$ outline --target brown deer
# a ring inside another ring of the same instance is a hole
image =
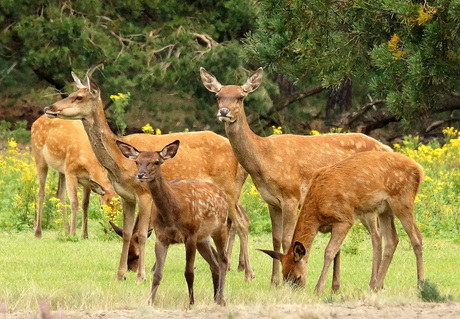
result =
[[[177,140],[167,145],[160,151],[139,151],[131,145],[117,141],[118,146],[125,157],[135,161],[138,169],[136,177],[139,181],[147,183],[156,207],[153,221],[156,237],[155,250],[156,260],[150,298],[150,303],[153,303],[162,275],[168,248],[170,244],[185,243],[186,259],[185,276],[188,288],[190,305],[194,304],[194,262],[197,249],[210,266],[212,274],[214,289],[214,300],[221,305],[225,305],[224,290],[227,262],[225,251],[228,233],[227,225],[228,207],[226,194],[212,183],[193,180],[167,182],[163,176],[161,167],[165,161],[171,159],[176,155],[180,142]],[[217,250],[217,254],[210,244],[209,237],[214,240]]]
[[[72,235],[76,235],[77,214],[79,205],[77,192],[78,184],[83,185],[82,209],[83,213],[82,222],[82,238],[88,238],[88,217],[89,195],[92,190],[102,196],[102,204],[111,206],[111,200],[117,196],[110,183],[105,170],[98,162],[91,147],[86,133],[80,121],[52,120],[43,115],[34,122],[31,128],[31,145],[39,180],[38,207],[35,235],[39,239],[42,234],[42,216],[48,167],[51,167],[59,172],[58,198],[62,204],[62,214],[66,215],[65,201],[65,190],[67,190],[71,205],[71,221],[70,228],[66,220],[66,231]]]
[[[229,240],[227,252],[230,267],[230,260],[235,230],[240,236],[240,260],[238,269],[245,271],[245,280],[250,281],[253,277],[253,272],[250,264],[248,246],[249,217],[239,201],[241,190],[248,174],[237,162],[229,143],[227,139],[219,135],[209,132],[192,132],[188,133],[178,133],[154,136],[143,134],[133,134],[120,138],[125,142],[136,147],[155,150],[179,138],[182,144],[181,151],[177,156],[177,161],[168,162],[164,165],[163,170],[167,180],[182,179],[196,179],[211,182],[219,186],[229,197],[230,210],[229,215],[232,221],[231,234]],[[136,218],[132,237],[129,245],[128,262],[128,269],[134,271],[138,269],[139,252],[140,252],[138,239],[139,219]],[[210,156],[204,154],[213,154],[213,160],[207,160],[203,162],[192,161],[195,156]],[[123,230],[112,223],[112,227],[119,236],[123,237]],[[154,227],[150,218],[149,231]],[[211,150],[212,145],[216,146],[215,151]]]
[[[138,148],[151,149],[159,149],[164,145],[177,139],[181,141],[183,151],[178,156],[177,161],[167,162],[163,168],[166,180],[183,179],[198,179],[213,182],[226,193],[229,206],[229,216],[239,235],[245,263],[245,280],[252,280],[253,274],[249,261],[248,246],[248,219],[238,201],[242,186],[247,174],[239,166],[227,139],[209,131],[185,133],[179,133],[156,136],[145,134],[118,138],[110,129],[105,116],[98,86],[86,76],[85,80],[80,79],[72,73],[78,89],[67,97],[45,108],[45,113],[50,117],[71,120],[81,120],[87,133],[95,154],[101,165],[107,169],[110,181],[121,198],[124,218],[122,234],[123,240],[123,247],[116,279],[120,280],[124,279],[128,266],[128,254],[133,251],[139,256],[132,262],[137,264],[137,281],[145,280],[145,248],[152,205],[152,196],[147,186],[134,178],[137,169],[134,162],[125,158],[116,145],[116,140],[120,139]],[[136,202],[139,210],[138,214],[136,244],[132,243],[133,230]],[[157,143],[164,143],[160,147]]]
[[[284,252],[290,245],[297,216],[297,209],[304,199],[308,183],[316,169],[336,163],[356,153],[373,150],[382,151],[392,151],[389,147],[366,135],[354,133],[344,134],[332,134],[309,136],[303,136],[286,134],[261,137],[255,134],[250,128],[246,118],[243,101],[246,96],[258,88],[262,81],[263,69],[259,69],[249,77],[243,86],[231,85],[222,85],[212,74],[201,68],[200,73],[203,84],[210,91],[215,93],[219,108],[217,114],[218,119],[225,123],[225,130],[238,161],[251,176],[253,181],[261,196],[268,205],[272,226],[273,249],[280,252],[281,244]],[[271,282],[276,285],[279,280],[279,262],[274,259]]]
[[[339,250],[342,243],[356,219],[365,216],[378,216],[380,227],[385,243],[384,252],[375,277],[371,277],[370,286],[371,290],[379,290],[383,287],[386,274],[399,240],[394,223],[394,215],[398,218],[409,237],[416,257],[418,283],[424,282],[424,273],[422,253],[422,238],[414,217],[414,201],[423,178],[423,170],[417,163],[408,157],[399,153],[387,153],[371,151],[357,154],[329,167],[322,168],[315,172],[310,185],[299,215],[290,247],[284,255],[276,251],[262,250],[273,258],[281,261],[284,279],[304,287],[306,282],[306,268],[313,241],[318,231],[331,230],[331,237],[325,251],[323,268],[315,289],[319,293],[323,291],[328,269],[333,259]]]

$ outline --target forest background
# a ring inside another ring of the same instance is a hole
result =
[[[5,0],[0,3],[0,131],[4,141],[9,129],[27,130],[47,105],[73,91],[71,70],[82,76],[92,66],[104,63],[104,71],[95,71],[94,76],[101,87],[106,108],[113,129],[120,134],[139,132],[146,123],[165,132],[209,129],[223,134],[223,125],[217,121],[215,101],[199,81],[199,67],[204,67],[225,84],[242,84],[250,72],[260,67],[266,69],[262,87],[246,99],[247,113],[252,128],[257,134],[266,135],[273,133],[272,127],[282,126],[285,133],[308,134],[313,130],[324,132],[337,128],[370,134],[391,145],[407,134],[419,135],[422,142],[442,137],[442,128],[458,125],[460,102],[460,0],[417,1],[393,0],[361,1],[319,1],[232,0],[228,1],[130,0],[91,1]]]

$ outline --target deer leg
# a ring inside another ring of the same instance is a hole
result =
[[[235,227],[237,233],[240,239],[240,256],[243,255],[242,260],[244,262],[245,276],[244,281],[251,281],[253,278],[253,272],[250,263],[248,243],[249,223],[249,219],[245,217],[246,213],[239,205],[230,205],[229,212],[229,216],[232,221],[232,227]]]
[[[332,291],[338,291],[340,287],[340,255],[341,251],[339,250],[334,258],[333,271],[332,287]]]
[[[37,222],[35,232],[35,237],[40,238],[41,238],[42,234],[42,218],[44,201],[46,193],[46,182],[48,170],[48,166],[46,164],[42,165],[37,165],[37,170],[39,181],[38,204],[37,218]]]
[[[240,240],[240,250],[238,267],[238,271],[246,270],[246,274],[249,272],[249,273],[251,280],[255,277],[254,276],[251,265],[250,264],[249,253],[247,253],[247,259],[244,252],[246,247],[247,252],[248,250],[248,241],[250,240],[247,240],[247,245],[246,243],[245,248]],[[237,209],[241,211],[241,212],[240,216],[244,218],[246,233],[249,234],[249,226],[250,220],[249,216],[241,204],[238,204]],[[250,273],[248,270],[247,272],[248,266],[250,269]]]
[[[422,245],[422,236],[420,231],[417,226],[414,216],[413,209],[413,204],[409,205],[404,205],[394,200],[392,207],[393,206],[395,214],[400,220],[403,227],[410,239],[413,250],[416,257],[417,273],[417,280],[419,288],[425,279],[423,262]]]
[[[283,231],[282,240],[283,252],[286,253],[292,241],[292,238],[297,219],[297,214],[298,200],[296,199],[285,200],[282,206],[282,215]]]
[[[380,227],[385,242],[383,255],[382,259],[377,276],[377,279],[375,285],[370,287],[372,291],[377,291],[383,289],[384,285],[384,280],[395,251],[398,244],[399,240],[395,227],[393,215],[391,211],[387,211],[379,215]]]
[[[70,234],[70,225],[67,219],[66,199],[65,195],[66,191],[66,177],[63,173],[59,173],[59,178],[57,196],[60,201],[61,205],[61,212],[64,224],[66,234]]]
[[[82,213],[83,211],[82,218],[82,238],[84,239],[88,239],[88,213],[90,196],[91,190],[90,186],[83,186],[82,207]]]
[[[66,174],[66,187],[71,206],[71,220],[70,235],[75,236],[76,234],[77,216],[79,204],[78,201],[78,181],[75,175],[71,174]]]
[[[229,227],[229,234],[227,244],[227,251],[228,261],[229,261],[227,270],[230,271],[231,269],[231,258],[233,250],[234,240],[235,242],[236,231],[235,226],[230,218],[229,218],[227,222],[227,223]],[[241,256],[241,252],[240,250],[240,254]]]
[[[193,235],[186,239],[185,243],[186,251],[186,265],[184,274],[187,283],[189,295],[189,305],[194,305],[194,288],[193,290],[194,282],[194,265],[196,253],[197,246],[196,235]]]
[[[160,284],[162,279],[164,267],[168,249],[168,244],[164,243],[157,239],[155,243],[155,256],[156,260],[154,266],[152,270],[154,271],[152,284],[150,296],[149,301],[149,305],[153,304],[157,291],[158,287]]]
[[[226,272],[225,270],[227,267],[228,262],[225,250],[225,244],[227,240],[228,234],[228,230],[226,227],[222,227],[217,233],[218,234],[213,235],[213,239],[215,243],[217,251],[219,266],[219,283],[216,297],[216,301],[220,306],[225,306],[224,289],[225,288]],[[248,259],[245,260],[248,261]]]
[[[324,256],[324,263],[323,268],[315,289],[315,293],[322,293],[324,289],[325,282],[330,264],[339,252],[342,244],[349,230],[352,226],[352,224],[346,223],[342,223],[333,225],[331,233],[331,237],[329,242],[326,248]]]
[[[152,203],[151,196],[143,196],[139,198],[138,227],[138,234],[139,254],[137,274],[137,282],[141,282],[145,280],[145,250],[149,225],[151,210],[156,208]]]
[[[379,268],[382,261],[382,237],[380,233],[380,229],[378,221],[378,214],[368,214],[370,215],[365,215],[361,218],[361,222],[370,234],[373,251],[371,280],[370,280],[369,287],[375,287],[376,285]]]
[[[214,293],[214,299],[217,303],[217,300],[219,288],[219,281],[220,271],[219,264],[217,260],[217,253],[212,247],[210,243],[208,238],[201,242],[197,243],[197,249],[200,254],[206,261],[209,264],[212,276]]]
[[[270,216],[272,226],[272,230],[273,250],[280,253],[281,247],[282,233],[283,229],[282,220],[282,213],[280,208],[272,205],[268,205]],[[279,285],[279,280],[280,262],[277,258],[273,258],[273,264],[271,280],[271,285]]]
[[[134,222],[135,209],[136,203],[127,200],[122,198],[123,222],[123,229],[122,234],[123,240],[123,244],[119,267],[117,273],[116,280],[124,280],[126,279],[125,275],[127,270],[127,265],[129,246],[132,235]]]

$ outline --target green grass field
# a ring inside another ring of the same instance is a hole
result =
[[[102,241],[94,236],[89,239],[75,242],[60,240],[57,232],[46,232],[41,240],[35,239],[32,232],[0,233],[0,300],[11,311],[36,309],[40,303],[49,303],[53,309],[107,310],[146,307],[149,294],[152,276],[150,270],[145,283],[135,283],[135,273],[129,273],[126,281],[118,282],[114,280],[121,249],[121,240]],[[286,286],[270,287],[271,259],[254,248],[271,248],[271,237],[268,233],[250,237],[250,249],[252,265],[256,276],[252,282],[243,282],[243,273],[236,272],[237,258],[232,258],[233,269],[227,274],[226,293],[227,304],[241,305],[309,303],[316,302],[339,302],[351,300],[371,300],[378,299],[387,303],[407,303],[419,300],[416,285],[415,258],[406,236],[401,236],[401,241],[389,270],[385,283],[386,289],[374,295],[368,291],[371,263],[371,245],[366,238],[357,242],[351,236],[345,243],[342,255],[342,287],[338,293],[331,294],[329,277],[326,292],[319,296],[312,294],[321,269],[323,252],[328,239],[328,235],[320,235],[315,243],[309,264],[307,289],[295,291]],[[441,294],[451,296],[455,301],[460,299],[460,246],[448,240],[428,239],[424,241],[424,256],[427,278],[437,285]],[[175,245],[169,250],[162,283],[159,288],[155,303],[156,307],[167,309],[187,309],[188,298],[185,280],[183,274],[185,260],[184,245]],[[197,305],[213,305],[212,288],[208,266],[201,257],[197,255],[196,266],[195,299]],[[154,240],[149,239],[147,250],[147,266],[149,270],[154,261],[153,248]],[[349,245],[354,248],[349,252]]]

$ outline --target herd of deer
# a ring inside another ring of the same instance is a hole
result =
[[[259,137],[249,128],[242,100],[261,85],[263,72],[261,68],[252,74],[242,86],[221,84],[212,74],[201,68],[200,73],[204,86],[216,95],[219,120],[224,123],[228,139],[208,131],[161,135],[137,134],[119,137],[112,132],[107,122],[98,86],[87,76],[83,80],[71,73],[78,89],[67,97],[45,108],[45,114],[32,125],[32,147],[39,178],[38,214],[35,236],[41,237],[41,220],[48,166],[59,172],[59,199],[65,204],[65,186],[70,199],[72,216],[68,231],[75,236],[78,210],[77,183],[83,185],[83,238],[87,237],[87,214],[90,189],[103,196],[103,204],[110,205],[110,199],[118,195],[121,199],[123,212],[123,228],[111,225],[124,241],[116,279],[124,280],[127,269],[137,271],[137,281],[145,281],[145,246],[147,238],[153,229],[156,237],[154,274],[149,302],[153,303],[161,279],[169,244],[184,243],[186,248],[186,263],[185,276],[189,293],[189,302],[193,305],[194,262],[197,249],[210,266],[214,288],[214,300],[224,306],[225,276],[229,266],[235,231],[240,239],[239,269],[244,269],[244,280],[253,280],[248,247],[249,218],[239,200],[242,187],[249,173],[261,196],[268,205],[272,226],[273,250],[261,250],[273,258],[271,282],[278,285],[281,262],[283,279],[303,288],[306,281],[306,266],[313,240],[318,231],[332,233],[325,252],[323,269],[314,291],[322,292],[329,266],[334,260],[332,290],[340,287],[340,246],[356,219],[360,219],[370,233],[373,250],[372,274],[369,286],[373,290],[382,289],[384,280],[398,242],[394,221],[396,215],[409,237],[416,257],[418,283],[423,282],[422,239],[414,218],[414,200],[423,177],[423,171],[417,163],[368,136],[356,133],[303,136],[287,134]],[[217,249],[210,244],[211,237]]]

